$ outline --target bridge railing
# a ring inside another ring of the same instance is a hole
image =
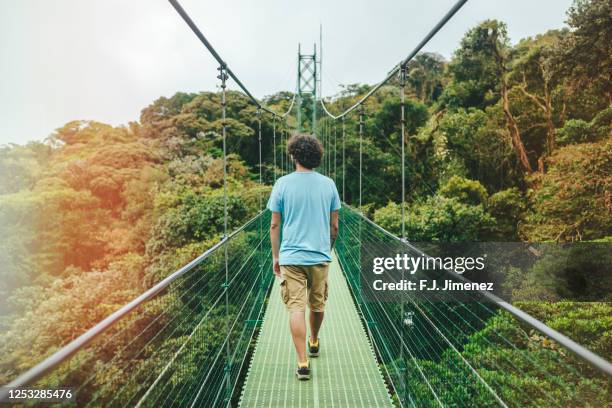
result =
[[[152,406],[200,406],[226,406],[230,400],[239,378],[253,334],[261,315],[265,299],[272,280],[269,237],[265,228],[269,223],[270,213],[266,210],[182,268],[169,275],[143,294],[10,383],[8,387],[72,388],[78,406]]]
[[[401,302],[385,302],[372,289],[361,284],[361,253],[386,244],[391,248],[403,247],[410,253],[413,249],[348,206],[341,209],[341,225],[336,251],[369,335],[388,381],[393,385],[399,406],[561,406],[610,406],[609,384],[610,363],[492,294],[475,292],[459,300],[405,296]],[[460,275],[452,273],[443,277],[426,276],[435,279],[440,287],[445,279],[461,281]]]

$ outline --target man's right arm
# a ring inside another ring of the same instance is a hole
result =
[[[335,183],[331,180],[333,196],[332,197],[330,217],[330,247],[333,248],[336,240],[339,229],[339,211],[341,207],[341,201]]]
[[[267,207],[271,212],[270,237],[273,261],[273,271],[275,275],[280,276],[279,254],[280,248],[280,233],[282,218],[281,214],[282,212],[282,196],[279,187],[279,181],[278,179],[273,188],[268,201]]]
[[[270,237],[272,250],[273,264],[273,271],[275,275],[280,276],[279,254],[280,246],[280,229],[282,218],[280,212],[272,212],[271,222],[270,227]]]
[[[340,211],[336,210],[330,213],[330,247],[333,248],[336,240],[339,229],[339,212]]]

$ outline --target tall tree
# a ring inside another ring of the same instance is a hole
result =
[[[445,60],[441,55],[434,53],[421,53],[408,63],[408,82],[412,87],[418,99],[423,103],[431,103],[436,100],[442,91],[444,84],[444,71],[446,64]]]
[[[496,103],[501,99],[501,104],[507,127],[513,146],[523,170],[528,173],[533,172],[519,129],[517,122],[510,108],[508,77],[509,52],[510,48],[506,25],[496,20],[487,20],[467,32],[461,42],[460,48],[455,52],[453,60],[449,64],[449,71],[453,79],[441,97],[441,103],[452,108],[465,107],[476,107],[482,109]]]
[[[570,33],[564,40],[557,57],[556,63],[568,77],[571,90],[578,92],[585,88],[591,89],[604,97],[602,101],[606,106],[612,104],[612,88],[610,84],[612,80],[612,6],[610,0],[576,0],[567,12],[568,18],[567,22],[571,29]]]
[[[552,56],[562,34],[558,31],[554,31],[537,37],[533,40],[524,40],[517,46],[518,52],[522,54],[514,62],[510,80],[522,94],[541,111],[545,119],[546,135],[546,143],[545,155],[550,157],[556,146],[556,136],[553,98],[556,92],[561,93],[560,84],[561,78],[559,70],[555,68]]]
[[[533,171],[523,142],[520,133],[516,120],[510,109],[508,80],[507,75],[508,47],[508,43],[507,30],[505,24],[496,21],[492,21],[488,23],[484,23],[486,31],[484,39],[489,43],[494,56],[500,78],[500,90],[503,112],[506,119],[508,130],[517,155],[524,171],[530,173]]]

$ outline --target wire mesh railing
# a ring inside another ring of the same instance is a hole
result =
[[[230,402],[240,376],[272,280],[269,235],[261,227],[269,223],[270,212],[264,211],[194,261],[167,277],[141,296],[122,308],[44,361],[10,383],[9,387],[72,388],[77,406],[149,407],[172,406],[227,406]],[[229,279],[225,278],[225,250],[229,254],[228,263]]]
[[[396,401],[401,406],[463,406],[474,407],[497,406],[610,406],[609,374],[599,366],[609,364],[595,355],[594,364],[543,333],[551,333],[571,348],[578,345],[532,318],[538,325],[527,324],[529,317],[480,292],[471,292],[466,299],[437,299],[430,297],[406,297],[401,301],[387,302],[369,287],[362,285],[362,253],[385,244],[394,249],[400,245],[410,252],[410,246],[376,225],[348,206],[341,209],[340,232],[336,248],[339,260],[378,356],[385,375],[394,388]],[[447,276],[426,276],[437,281],[442,288],[442,280],[460,280],[450,272]]]

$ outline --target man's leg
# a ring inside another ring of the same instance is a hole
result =
[[[310,316],[309,319],[311,332],[310,335],[310,339],[312,343],[316,343],[323,320],[324,316],[324,310],[328,292],[328,265],[314,265],[309,268],[309,276],[311,283],[309,295]]]
[[[281,266],[281,269],[284,281],[281,285],[281,293],[284,302],[289,312],[289,324],[291,333],[299,363],[304,363],[307,361],[306,352],[306,332],[305,309],[307,301],[307,279],[301,266]]]
[[[304,311],[295,311],[290,313],[290,328],[298,359],[298,362],[303,363],[307,361],[306,352],[306,328],[305,315]]]
[[[310,327],[311,329],[310,338],[313,343],[317,340],[324,316],[324,312],[310,311]]]

